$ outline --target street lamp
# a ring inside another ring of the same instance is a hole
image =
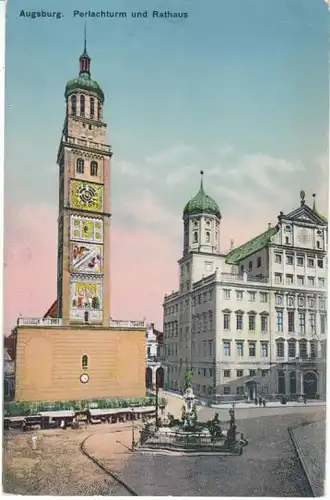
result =
[[[131,411],[132,430],[132,443],[131,447],[132,451],[134,451],[135,445],[135,428],[134,424],[135,418],[134,407],[137,405],[130,405]]]
[[[158,404],[159,387],[157,378],[157,374],[156,377],[156,399],[155,403],[156,421],[155,425],[156,431],[158,428],[158,412],[159,402]]]

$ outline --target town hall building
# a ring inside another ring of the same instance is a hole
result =
[[[246,398],[252,400],[261,395],[297,395],[305,394],[309,397],[325,397],[325,346],[327,327],[327,253],[328,231],[327,219],[317,212],[315,194],[312,208],[305,201],[305,193],[301,190],[299,206],[287,214],[280,212],[276,224],[270,226],[261,234],[224,255],[220,249],[221,214],[217,203],[204,191],[203,176],[198,194],[186,204],[183,213],[183,249],[179,262],[180,278],[177,291],[164,296],[164,318],[165,388],[182,391],[185,371],[191,371],[193,388],[196,394],[214,399]]]

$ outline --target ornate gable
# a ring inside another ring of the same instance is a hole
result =
[[[306,205],[302,205],[286,215],[283,215],[283,220],[286,220],[294,222],[301,222],[314,225],[318,225],[327,226],[327,222],[325,221],[323,217]]]

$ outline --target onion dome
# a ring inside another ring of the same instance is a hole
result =
[[[204,172],[201,170],[201,183],[200,188],[196,196],[189,201],[186,205],[183,212],[183,217],[198,214],[204,213],[216,216],[220,219],[222,217],[217,203],[209,196],[205,193],[203,185],[203,176]]]
[[[68,98],[69,95],[78,91],[85,91],[92,92],[97,95],[97,96],[103,105],[104,99],[104,94],[100,86],[96,81],[91,78],[90,68],[90,64],[91,60],[87,52],[86,45],[86,28],[85,31],[84,50],[79,59],[80,72],[78,77],[69,81],[66,85],[65,92],[65,98]]]

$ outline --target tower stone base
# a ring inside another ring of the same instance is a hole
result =
[[[15,389],[15,401],[40,401],[77,400],[118,397],[145,397],[145,372],[146,368],[145,351],[145,328],[137,329],[105,327],[63,326],[40,327],[18,326],[17,331]]]

